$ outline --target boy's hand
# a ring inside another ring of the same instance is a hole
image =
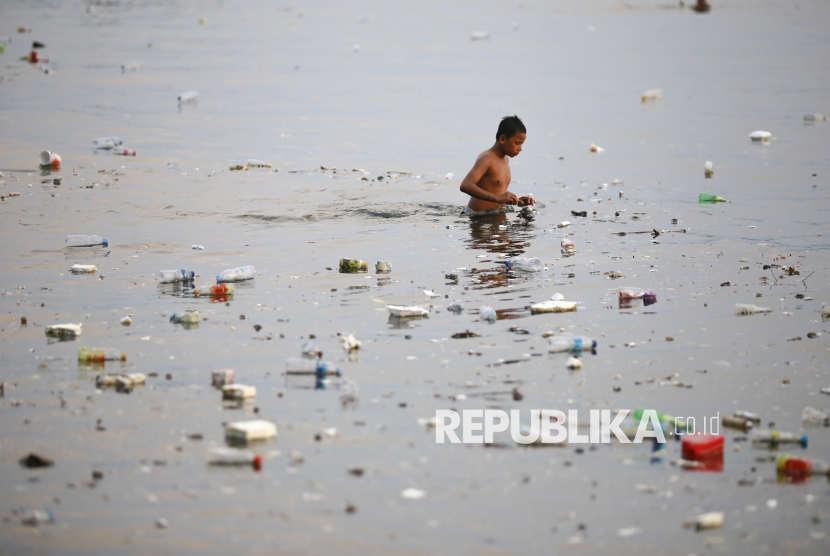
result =
[[[536,204],[536,201],[531,197],[527,196],[523,196],[523,197],[518,198],[517,206],[525,206],[532,205]]]
[[[518,197],[513,193],[508,191],[503,194],[499,195],[493,195],[492,198],[493,202],[496,202],[502,204],[520,204]]]

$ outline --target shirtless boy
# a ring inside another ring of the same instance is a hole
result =
[[[460,190],[472,197],[464,211],[464,215],[471,215],[485,211],[498,210],[506,204],[515,204],[519,206],[534,205],[535,201],[530,197],[518,197],[508,189],[511,179],[508,157],[512,158],[520,153],[526,137],[526,128],[518,116],[507,116],[501,119],[494,145],[479,155],[473,167],[461,183]]]

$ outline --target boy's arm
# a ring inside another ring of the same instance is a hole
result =
[[[501,204],[518,202],[516,195],[508,191],[501,195],[491,193],[483,189],[477,185],[489,169],[491,165],[491,161],[489,156],[482,155],[477,159],[475,164],[462,181],[460,188],[462,192],[480,200]]]

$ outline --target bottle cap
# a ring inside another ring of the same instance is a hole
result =
[[[126,361],[127,355],[125,352],[122,352],[121,355],[121,359],[122,361]]]
[[[801,440],[801,444],[802,448],[806,448],[808,443],[808,439],[807,435],[802,435]]]
[[[189,271],[190,276],[190,280],[191,279],[195,278],[195,272],[193,271]]]
[[[222,277],[221,275],[217,275],[216,278],[217,283],[222,282]]]
[[[256,471],[260,471],[262,467],[262,462],[263,460],[261,455],[256,455],[253,460],[253,467]]]
[[[597,344],[596,340],[592,340],[592,348],[596,348]]]
[[[104,238],[103,239],[103,244],[102,242],[103,247],[107,247],[108,245],[108,239]]]
[[[335,372],[335,375],[338,377],[342,376],[341,375],[341,369],[339,368],[337,368]]]

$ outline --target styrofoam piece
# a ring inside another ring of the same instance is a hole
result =
[[[51,325],[46,327],[45,332],[47,336],[56,337],[63,339],[70,339],[75,338],[82,333],[82,323],[74,324],[70,323],[66,324]]]
[[[423,307],[415,306],[387,305],[387,308],[393,316],[402,317],[421,317],[426,315],[430,312]]]
[[[277,437],[277,428],[275,424],[264,420],[252,420],[250,421],[241,421],[228,424],[225,429],[225,434],[227,442],[236,442],[240,443],[269,440]]]
[[[96,273],[98,269],[95,265],[86,265],[74,264],[70,269],[71,272],[75,274],[92,274]]]
[[[247,385],[235,384],[230,384],[222,386],[223,399],[228,400],[237,400],[241,399],[252,398],[256,396],[256,387]]]
[[[577,302],[561,301],[558,301],[551,300],[532,305],[531,306],[531,313],[569,312],[577,310]]]

